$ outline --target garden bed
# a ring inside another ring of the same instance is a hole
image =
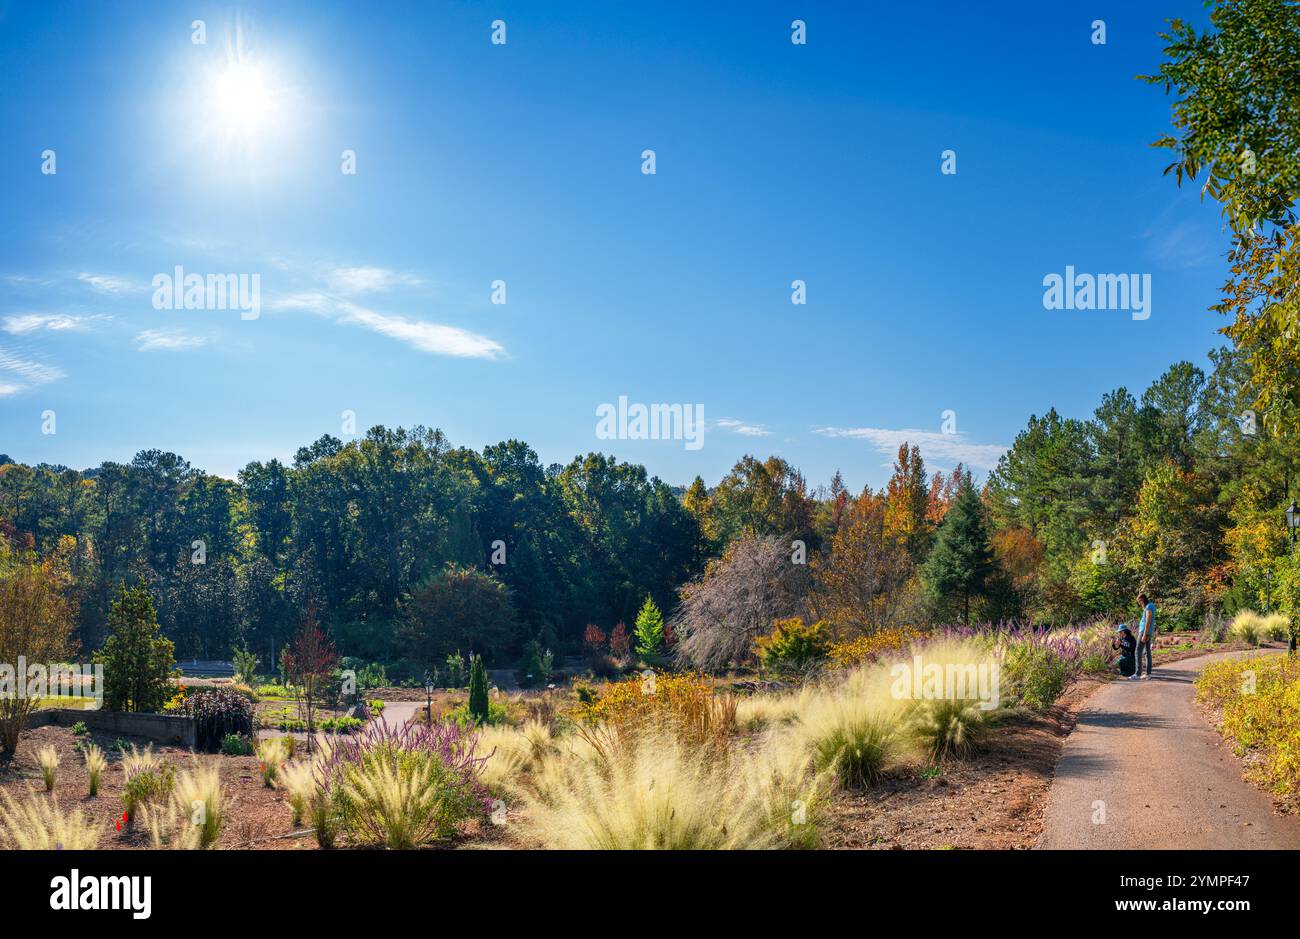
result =
[[[968,760],[948,760],[936,771],[923,765],[909,766],[889,774],[872,790],[841,793],[836,799],[827,830],[827,848],[916,849],[1031,849],[1042,831],[1042,819],[1048,791],[1062,747],[1088,697],[1107,680],[1088,677],[1075,682],[1054,705],[1038,713],[1021,709],[1004,717],[990,733],[985,746]]]

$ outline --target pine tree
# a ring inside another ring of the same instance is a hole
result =
[[[468,707],[471,718],[481,724],[487,724],[490,715],[488,691],[488,681],[485,667],[481,656],[475,655],[472,659],[469,682],[469,696]]]
[[[992,552],[985,524],[980,498],[970,481],[965,481],[938,530],[934,546],[922,569],[922,578],[932,599],[941,603],[954,594],[962,596],[963,622],[969,623],[971,598],[985,594],[993,569]]]
[[[109,711],[152,712],[161,710],[171,693],[170,681],[175,669],[174,646],[171,640],[161,636],[152,598],[146,586],[142,582],[131,588],[120,584],[117,598],[111,603],[108,624],[112,632],[94,660],[104,668],[104,704]]]
[[[661,613],[651,597],[647,596],[645,601],[637,616],[634,629],[637,653],[642,656],[651,656],[659,654],[663,645],[664,623]]]

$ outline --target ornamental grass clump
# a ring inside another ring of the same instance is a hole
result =
[[[301,824],[310,801],[317,789],[313,764],[307,760],[284,764],[280,771],[280,777],[287,795],[292,812],[292,823],[295,827]]]
[[[183,818],[187,818],[199,849],[214,848],[225,820],[225,800],[218,770],[212,766],[204,767],[196,764],[190,769],[181,770],[177,775],[171,797],[176,811]]]
[[[264,785],[269,788],[273,788],[282,768],[289,756],[288,749],[284,742],[284,738],[274,737],[260,742],[257,747],[256,754],[259,761],[259,768]]]
[[[215,848],[225,820],[225,797],[218,770],[214,767],[202,767],[196,764],[190,769],[181,770],[177,775],[171,798],[160,803],[147,803],[140,808],[140,816],[149,835],[151,846],[157,849],[188,850],[201,850]]]
[[[316,774],[319,788],[329,798],[310,808],[315,822],[324,821],[332,843],[334,829],[356,843],[402,849],[452,836],[468,819],[485,817],[490,809],[489,793],[477,776],[485,760],[476,754],[477,734],[451,724],[428,725],[412,723],[400,728],[391,728],[382,719],[356,735],[336,741],[331,752],[318,763]]]
[[[815,843],[821,800],[826,789],[806,757],[784,762],[770,759],[767,749],[729,749],[721,759],[718,752],[702,750],[667,727],[624,738],[616,748],[599,749],[582,743],[542,759],[527,786],[522,815],[524,831],[529,838],[549,848],[613,850],[632,849],[688,850],[781,848]]]
[[[532,771],[543,758],[558,751],[558,746],[550,725],[531,719],[518,728],[493,726],[481,729],[477,749],[485,755],[478,771],[479,778],[492,792],[513,791],[517,788],[521,776]]]
[[[1262,634],[1271,641],[1280,642],[1285,642],[1289,640],[1290,632],[1290,618],[1284,614],[1272,613],[1262,618],[1260,629]]]
[[[29,793],[22,802],[15,801],[7,792],[0,791],[0,846],[21,850],[92,850],[97,848],[101,829],[77,808],[64,813],[56,799]]]
[[[982,741],[991,716],[1001,705],[1009,690],[1003,679],[1010,671],[1014,694],[1027,704],[1051,703],[1064,687],[1075,659],[1058,653],[1050,640],[1038,641],[1024,636],[1012,637],[1003,657],[998,648],[980,637],[943,639],[915,648],[911,660],[891,665],[891,695],[905,703],[905,731],[912,743],[930,760],[969,756]],[[1002,664],[1007,658],[1016,663],[1009,671]]]
[[[102,749],[95,744],[91,744],[84,749],[83,753],[89,784],[89,794],[92,798],[97,795],[102,775],[107,766],[107,759]]]
[[[817,771],[831,774],[844,789],[862,789],[877,781],[888,763],[899,754],[905,741],[903,734],[903,704],[891,696],[882,671],[877,668],[866,668],[851,673],[849,680],[837,685],[824,686],[808,698],[792,727],[793,737],[811,757]]]
[[[796,720],[803,711],[814,692],[810,686],[804,686],[795,692],[783,693],[758,693],[739,697],[736,702],[735,718],[737,730],[743,733],[754,733],[789,724]]]
[[[57,775],[57,770],[60,764],[60,759],[54,747],[47,745],[39,750],[37,756],[46,792],[53,791],[56,783]]]
[[[1228,634],[1233,638],[1254,646],[1259,644],[1263,623],[1263,618],[1253,611],[1243,610],[1233,618]]]

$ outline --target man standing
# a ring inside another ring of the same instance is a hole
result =
[[[1137,677],[1150,679],[1152,669],[1152,648],[1156,630],[1155,614],[1156,610],[1155,604],[1149,600],[1146,594],[1142,593],[1138,597],[1142,610],[1138,626]],[[1142,676],[1142,665],[1144,651],[1146,659],[1146,675]]]

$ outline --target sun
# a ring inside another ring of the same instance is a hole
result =
[[[252,141],[269,128],[275,118],[277,88],[267,69],[260,65],[241,62],[229,62],[211,77],[210,102],[213,121],[228,139]]]

